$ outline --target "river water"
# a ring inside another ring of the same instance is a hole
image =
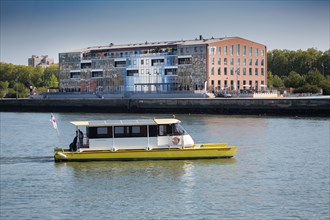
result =
[[[74,127],[68,122],[74,120],[111,119],[126,119],[150,117],[170,117],[170,115],[114,114],[93,114],[55,113],[60,133],[58,137],[50,121],[50,113],[0,113],[1,130],[0,161],[0,197],[0,219],[167,219],[329,219],[330,209],[329,151],[330,118],[266,117],[201,115],[177,115],[196,142],[225,142],[239,147],[236,156],[231,159],[121,162],[88,162],[54,163],[52,149],[56,146],[68,146],[75,134]]]

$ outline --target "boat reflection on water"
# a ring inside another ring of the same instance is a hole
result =
[[[106,161],[84,162],[72,162],[54,163],[54,165],[57,169],[61,171],[68,172],[73,171],[72,175],[76,177],[83,178],[98,178],[107,177],[124,176],[128,175],[133,176],[141,176],[139,175],[158,177],[156,176],[179,177],[185,175],[188,171],[191,166],[198,166],[202,167],[209,166],[215,169],[221,169],[223,166],[236,164],[236,158],[229,158],[227,159],[215,159],[183,160],[169,160],[161,161],[163,160],[149,161]]]

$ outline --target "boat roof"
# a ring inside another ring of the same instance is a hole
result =
[[[71,121],[70,123],[76,126],[98,127],[101,126],[126,126],[145,125],[153,125],[166,124],[170,124],[181,123],[181,121],[177,119],[173,118],[169,118],[167,119],[137,119],[117,120],[105,120],[85,121]]]

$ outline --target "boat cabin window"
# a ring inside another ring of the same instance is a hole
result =
[[[150,125],[149,128],[149,137],[157,137],[157,126],[155,125]]]
[[[170,125],[167,124],[163,125],[158,125],[158,136],[176,135],[183,135],[187,134],[183,127],[179,124],[172,124]]]
[[[177,123],[178,124],[173,124],[171,125],[172,131],[172,135],[183,135],[187,134],[187,133],[183,127],[179,124]]]
[[[87,136],[92,139],[95,138],[112,138],[112,127],[109,127],[103,126],[101,127],[87,127],[86,130]]]
[[[115,126],[115,130],[114,132],[115,138],[124,137],[146,137],[147,135],[147,126]]]
[[[158,128],[158,136],[166,136],[171,133],[170,130],[170,126],[168,125],[159,125]]]

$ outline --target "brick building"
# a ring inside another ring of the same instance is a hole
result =
[[[59,53],[60,76],[60,90],[65,91],[94,92],[107,92],[111,93],[122,92],[168,92],[182,90],[202,90],[206,86],[209,91],[214,91],[223,89],[240,91],[246,89],[259,90],[267,84],[267,53],[266,46],[238,37],[231,37],[204,39],[200,36],[194,40],[186,40],[115,45],[111,43],[106,46],[90,47],[71,52]]]

